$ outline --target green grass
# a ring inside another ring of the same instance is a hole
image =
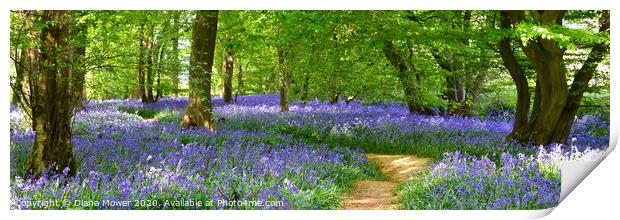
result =
[[[161,110],[156,110],[144,108],[139,108],[127,106],[117,106],[117,110],[131,114],[137,115],[144,119],[153,119],[160,111]]]

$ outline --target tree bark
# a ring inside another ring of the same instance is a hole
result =
[[[69,175],[75,174],[76,164],[71,141],[71,121],[74,108],[77,102],[77,95],[84,84],[83,77],[84,72],[79,68],[82,54],[80,46],[73,46],[76,34],[80,34],[80,30],[75,29],[74,19],[75,13],[64,11],[41,11],[41,22],[48,24],[44,25],[40,33],[41,48],[40,71],[32,75],[36,78],[33,89],[31,110],[35,135],[33,147],[27,166],[27,171],[36,176],[42,175],[44,171],[49,168],[51,172],[59,173],[69,167]]]
[[[140,42],[139,46],[138,71],[138,90],[139,96],[141,100],[143,103],[147,103],[148,99],[146,94],[145,79],[145,57],[146,53],[145,40],[145,35],[144,30],[146,25],[146,21],[141,25],[140,30]]]
[[[146,103],[150,103],[154,101],[153,91],[154,77],[154,54],[157,54],[156,53],[153,48],[154,29],[154,25],[152,24],[151,23],[149,30],[148,36],[146,40],[146,87],[145,85],[146,92]]]
[[[237,75],[237,95],[245,95],[244,85],[243,76],[243,69],[240,60],[239,56],[237,56],[237,70],[238,68]]]
[[[397,77],[402,86],[404,91],[405,101],[408,107],[410,113],[426,114],[427,112],[420,99],[420,95],[416,87],[417,80],[415,76],[415,68],[407,62],[403,56],[397,52],[395,47],[392,42],[387,42],[386,46],[382,49],[384,54],[388,60],[399,72]]]
[[[172,39],[172,52],[171,57],[173,67],[171,72],[172,84],[172,97],[179,97],[179,75],[181,71],[179,59],[179,51],[178,47],[179,41],[179,32],[181,28],[180,13],[176,10],[173,17],[174,33]]]
[[[215,129],[215,124],[212,118],[211,85],[211,79],[215,45],[215,41],[217,33],[218,11],[198,11],[193,23],[190,66],[189,87],[189,102],[183,118],[183,128],[194,127],[205,127],[214,133]]]
[[[304,73],[304,75],[302,85],[302,89],[300,98],[303,103],[307,102],[308,101],[309,91],[309,84],[310,76],[308,73]]]
[[[285,56],[284,51],[279,48],[277,49],[277,53],[279,68],[279,85],[280,107],[280,112],[284,112],[288,111],[288,96],[287,98],[288,90],[288,74],[286,68],[286,60]]]
[[[164,43],[160,46],[159,50],[159,54],[156,63],[157,63],[157,67],[156,84],[156,93],[154,101],[158,101],[163,95],[163,91],[161,85],[161,76],[163,72],[165,76],[165,69],[163,65],[164,63],[163,61],[164,57],[165,47],[165,43]]]
[[[563,58],[564,49],[560,48],[557,42],[547,39],[538,37],[527,42],[520,42],[521,47],[536,71],[536,84],[533,109],[529,119],[527,129],[519,135],[513,134],[509,135],[508,139],[515,139],[521,142],[548,145],[552,143],[565,143],[570,131],[583,94],[588,87],[588,83],[600,62],[609,49],[607,44],[599,43],[593,47],[582,67],[574,77],[570,90],[567,83],[566,69]],[[565,11],[534,11],[530,13],[536,25],[561,25]],[[501,14],[513,24],[523,21],[526,13],[522,11],[506,11]],[[600,26],[599,32],[607,31],[609,27],[609,12],[604,10],[599,21]],[[519,93],[518,99],[526,99],[529,103],[529,97]],[[515,62],[508,59],[503,57],[505,62]],[[519,82],[518,87],[523,85]]]
[[[507,138],[509,140],[518,140],[528,133],[528,113],[530,109],[530,99],[529,86],[523,69],[518,62],[514,54],[510,41],[511,41],[509,37],[504,37],[499,44],[499,50],[505,67],[508,71],[516,86],[517,92],[517,102],[514,122],[512,131]],[[507,12],[501,12],[502,17],[501,24],[501,28],[506,29],[510,28],[511,23],[508,16]]]
[[[24,47],[25,48],[21,48],[18,50],[20,51],[15,53],[17,61],[19,62],[14,62],[16,75],[15,76],[15,82],[12,88],[12,91],[11,104],[18,104],[21,102],[20,98],[24,93],[25,88],[24,83],[24,82],[26,78],[26,67],[24,66],[26,62],[27,53],[27,49]]]
[[[555,126],[554,132],[552,140],[557,141],[566,140],[570,132],[584,93],[589,87],[588,83],[592,78],[598,65],[604,58],[605,54],[609,54],[609,45],[598,43],[591,50],[586,60],[574,77],[572,85],[571,85],[566,104],[561,114],[560,119]],[[599,33],[609,31],[610,27],[610,11],[603,11],[599,20]]]
[[[233,52],[232,48],[226,48],[225,56],[224,56],[222,69],[224,74],[224,80],[223,85],[224,83],[223,96],[223,101],[226,103],[231,103],[232,101],[232,84],[234,68],[234,62],[233,64],[234,59]]]

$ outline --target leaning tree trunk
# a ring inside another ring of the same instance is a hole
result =
[[[586,60],[574,77],[565,106],[559,118],[564,119],[557,122],[552,139],[554,141],[560,142],[567,139],[569,135],[576,115],[584,93],[589,88],[588,84],[596,70],[597,66],[604,58],[605,54],[609,54],[609,45],[602,43],[597,43],[591,50]],[[608,31],[610,28],[610,16],[609,11],[603,11],[599,20],[599,33]]]
[[[215,131],[215,124],[212,118],[211,85],[211,79],[218,19],[218,11],[198,11],[193,23],[190,65],[189,88],[189,102],[184,115],[182,123],[184,128],[193,127],[207,127],[211,132]]]
[[[552,140],[558,120],[574,120],[572,119],[562,119],[561,115],[566,103],[568,96],[568,87],[566,73],[563,56],[563,50],[555,41],[539,37],[526,43],[520,42],[524,52],[534,67],[537,77],[538,95],[540,99],[540,106],[536,120],[530,121],[530,140],[536,143],[547,144],[554,142],[563,142],[566,140]],[[565,12],[563,11],[542,11],[544,12],[532,11],[535,22],[541,25],[561,25],[561,20]]]
[[[417,79],[415,75],[415,68],[407,63],[406,59],[402,55],[397,52],[395,47],[392,42],[387,42],[386,46],[383,50],[384,54],[388,60],[399,72],[397,77],[399,81],[403,88],[405,101],[408,107],[409,112],[412,113],[426,114],[427,113],[426,109],[419,98],[421,97],[416,87]]]
[[[287,75],[288,75],[286,68],[286,62],[284,53],[281,49],[277,49],[277,53],[279,68],[279,86],[280,108],[280,112],[284,112],[288,111],[288,99],[287,95],[288,91],[288,79]]]
[[[517,91],[517,101],[515,117],[513,128],[507,139],[510,140],[518,140],[528,133],[528,113],[530,109],[530,96],[528,82],[523,69],[518,62],[511,47],[510,38],[505,38],[500,41],[499,48],[500,54],[503,60],[503,63],[515,83]],[[510,22],[506,12],[501,12],[502,14],[501,28],[510,28]]]
[[[50,168],[52,172],[62,172],[68,167],[70,176],[75,173],[76,164],[71,141],[71,121],[78,94],[82,88],[84,82],[83,77],[84,72],[79,68],[75,68],[81,58],[79,46],[74,46],[75,42],[70,42],[75,35],[80,32],[74,29],[74,12],[58,11],[42,11],[41,21],[50,25],[44,26],[40,32],[41,48],[40,71],[33,75],[35,83],[32,93],[32,103],[31,107],[35,138],[32,151],[27,166],[28,171],[36,176],[42,175],[45,169]]]
[[[234,67],[233,60],[233,52],[231,48],[227,48],[226,51],[225,56],[223,60],[223,64],[222,69],[224,73],[224,78],[223,82],[224,86],[223,93],[223,101],[226,103],[231,103],[232,101],[232,84]]]

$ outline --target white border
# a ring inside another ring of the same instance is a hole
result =
[[[0,92],[0,107],[5,116],[0,118],[1,127],[0,132],[5,154],[2,159],[4,165],[0,170],[0,176],[9,177],[9,120],[7,116],[9,112],[9,78],[7,72],[10,62],[8,57],[9,43],[9,9],[98,9],[102,10],[123,9],[143,10],[148,9],[174,9],[179,10],[202,9],[316,9],[320,10],[339,9],[373,10],[424,9],[461,10],[467,9],[490,10],[513,9],[612,9],[612,39],[618,36],[615,23],[618,19],[617,2],[610,0],[533,0],[511,1],[481,0],[470,1],[460,0],[428,0],[424,1],[402,0],[342,0],[316,0],[312,1],[290,0],[259,1],[255,0],[205,1],[193,0],[104,0],[100,1],[58,0],[4,0],[0,5],[1,9],[0,20],[0,38],[3,43],[0,46],[0,70],[4,70],[4,75],[0,79],[0,85],[5,85]],[[234,218],[305,219],[325,218],[330,219],[397,219],[408,218],[441,219],[512,219],[535,218],[548,214],[552,210],[526,211],[95,211],[8,211],[10,186],[7,178],[0,178],[0,208],[11,217],[19,218],[45,215],[46,219],[57,219],[78,218],[82,219],[101,218],[144,219],[168,219],[174,217],[197,217]],[[596,218],[610,218],[617,215],[614,211],[616,200],[620,194],[617,187],[619,180],[616,169],[620,163],[619,153],[613,153],[582,182],[573,193],[566,198],[548,218],[555,219],[570,217]],[[611,148],[615,147],[618,139],[618,117],[612,113],[618,110],[619,101],[618,80],[616,74],[612,74],[611,100],[612,123],[611,128]],[[618,48],[614,48],[612,43],[611,51],[613,64],[617,61]],[[591,166],[582,168],[593,169],[599,162],[595,162]],[[611,65],[612,73],[619,69],[615,65]],[[591,171],[581,171],[587,173]]]
[[[408,9],[471,10],[495,10],[518,9],[553,9],[557,10],[564,9],[609,9],[614,1],[610,0],[534,0],[505,1],[487,0],[205,0],[201,1],[195,0],[176,0],[172,1],[160,0],[114,0],[94,1],[72,0],[8,0],[10,9],[98,9],[102,10],[123,9],[146,10],[156,9],[177,10],[215,9],[222,10],[240,9],[249,10],[279,9],[284,10],[302,9],[307,10],[340,10],[344,9],[361,10],[397,10]]]

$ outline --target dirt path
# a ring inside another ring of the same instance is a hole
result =
[[[366,180],[357,182],[354,186],[351,193],[343,198],[343,204],[339,209],[356,210],[392,210],[397,209],[398,204],[398,199],[395,193],[396,186],[410,178],[430,162],[430,158],[423,158],[412,155],[393,155],[371,154],[367,154],[367,158],[377,164],[381,170],[388,178],[387,180]]]

